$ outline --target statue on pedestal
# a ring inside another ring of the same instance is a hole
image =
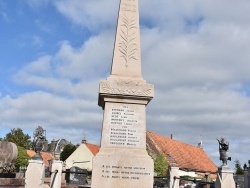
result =
[[[33,147],[36,153],[32,158],[34,160],[42,160],[41,154],[40,152],[42,151],[46,137],[44,135],[44,131],[42,127],[40,126],[38,126],[34,132],[33,134],[34,138],[33,143]]]
[[[223,163],[222,166],[227,166],[227,160],[230,160],[231,162],[231,157],[228,157],[229,142],[224,139],[226,138],[223,138],[219,139],[221,140],[217,139],[219,144],[219,147],[220,159],[222,162]]]

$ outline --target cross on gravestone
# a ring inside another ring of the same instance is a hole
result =
[[[146,151],[146,106],[154,96],[154,88],[152,84],[147,84],[141,75],[140,38],[139,23],[138,0],[121,0],[117,25],[116,35],[113,59],[111,71],[111,75],[104,81],[100,81],[99,96],[98,104],[104,109],[103,125],[100,151],[93,159],[92,183],[91,187],[95,188],[108,187],[110,188],[125,187],[153,188],[153,161]]]

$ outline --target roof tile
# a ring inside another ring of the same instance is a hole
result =
[[[214,172],[218,171],[216,166],[202,148],[201,148],[194,146],[169,138],[162,136],[159,135],[149,131],[147,131],[147,136],[151,138],[150,140],[151,140],[157,145],[160,150],[159,152],[161,152],[166,155],[167,160],[171,166],[177,166],[180,168],[199,171]]]
[[[44,165],[47,167],[49,167],[49,162],[47,161],[51,160],[55,159],[54,158],[51,153],[45,152],[41,152],[41,155],[43,159]],[[29,156],[32,157],[37,153],[33,150],[28,150],[26,151]]]
[[[88,143],[86,143],[86,145],[90,151],[91,151],[93,155],[96,155],[99,151],[100,147],[96,145]]]

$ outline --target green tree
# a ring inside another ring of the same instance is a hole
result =
[[[30,139],[31,138],[28,134],[24,134],[22,129],[19,128],[15,129],[16,128],[12,129],[11,128],[11,132],[6,134],[6,135],[3,140],[6,141],[15,143],[18,146],[20,146],[26,149],[30,149],[32,147],[32,143]]]
[[[20,146],[17,146],[18,150],[18,154],[17,159],[15,165],[18,169],[19,167],[23,166],[28,166],[28,161],[30,158],[26,151],[26,149]]]
[[[67,144],[64,148],[60,155],[60,159],[61,161],[65,161],[76,149],[77,147],[71,144]]]
[[[241,165],[239,160],[237,159],[233,162],[235,162],[235,173],[236,175],[240,175],[244,174],[244,171]]]
[[[165,157],[163,153],[159,154],[154,160],[154,172],[158,173],[157,174],[157,176],[166,176],[167,174],[168,162],[167,162]]]

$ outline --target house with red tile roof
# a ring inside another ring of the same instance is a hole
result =
[[[202,174],[208,173],[215,174],[218,169],[216,166],[206,153],[201,147],[195,146],[190,145],[170,138],[165,137],[149,131],[148,130],[146,135],[147,145],[147,149],[151,156],[157,156],[161,153],[163,153],[168,163],[172,167],[179,167],[180,171],[180,175],[198,176]]]
[[[41,156],[43,160],[45,166],[48,167],[50,166],[50,161],[54,160],[54,158],[52,154],[47,152],[41,152]],[[26,151],[30,158],[31,157],[32,157],[37,153],[33,150],[26,150]]]
[[[92,170],[92,160],[95,155],[99,152],[100,147],[96,145],[92,144],[86,142],[86,140],[83,140],[82,142],[74,152],[65,160],[66,168],[68,169],[72,167],[72,166],[76,166],[80,168],[86,169],[90,171]]]

